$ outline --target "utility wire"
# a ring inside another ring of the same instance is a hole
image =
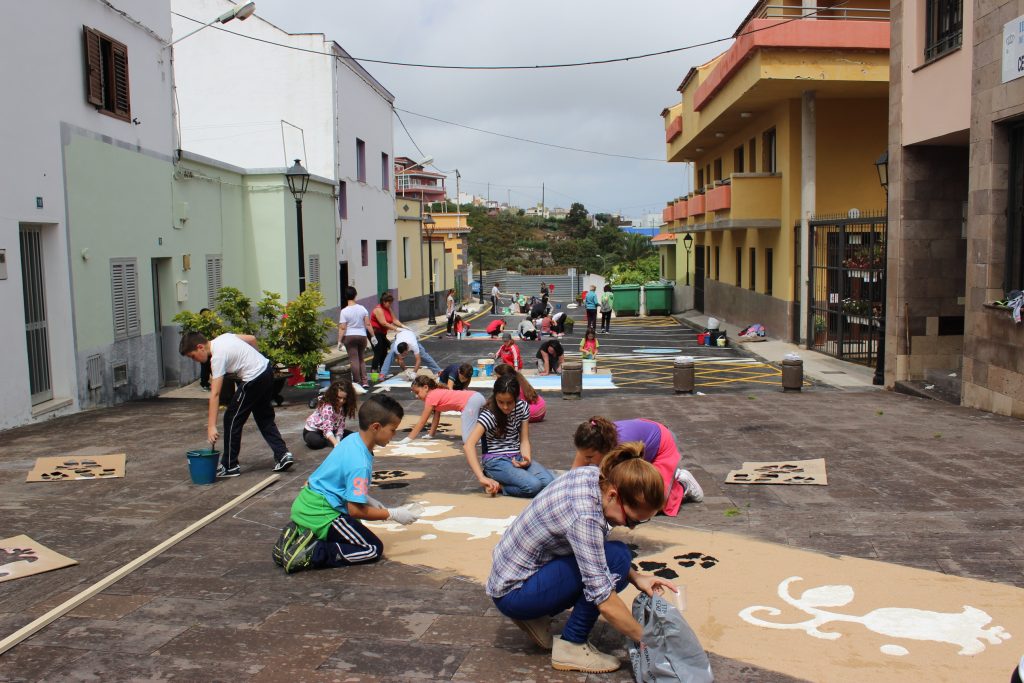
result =
[[[393,108],[393,111],[395,115],[412,144],[419,154],[424,158],[427,156],[418,145],[412,136],[406,125],[399,114],[397,110]]]
[[[610,157],[621,158],[643,161],[651,161],[664,163],[666,159],[641,157],[621,154],[603,152],[544,142],[534,140],[492,131],[450,121],[396,107],[395,110],[437,122],[496,136],[537,145],[578,152]]]
[[[732,40],[763,31],[774,29],[792,22],[807,19],[827,10],[831,11],[842,7],[850,1],[845,0],[832,6],[819,8],[812,12],[808,12],[772,25],[750,30],[740,34],[664,50],[623,57],[573,62],[532,65],[452,65],[417,63],[358,57],[343,57],[333,53],[290,45],[235,32],[212,24],[210,28],[254,41],[303,52],[368,63],[415,68],[447,70],[532,70],[568,68],[601,65],[641,60],[705,47]],[[206,23],[191,17],[172,11],[173,15],[200,24]]]

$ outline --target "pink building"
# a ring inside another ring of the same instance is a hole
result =
[[[425,203],[444,202],[446,198],[445,175],[427,170],[419,166],[416,161],[408,157],[396,157],[394,165],[395,173],[395,190],[396,196],[413,198]]]

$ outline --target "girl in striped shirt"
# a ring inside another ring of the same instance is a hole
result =
[[[496,378],[492,395],[477,419],[476,423],[464,444],[464,449],[469,466],[485,490],[492,495],[502,492],[506,495],[529,498],[536,495],[553,480],[553,475],[544,467],[532,459],[528,430],[530,414],[528,404],[519,398],[520,386],[514,374]],[[476,447],[481,442],[482,464],[477,460]]]

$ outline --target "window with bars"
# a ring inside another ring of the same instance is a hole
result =
[[[959,48],[962,44],[963,0],[927,0],[926,9],[925,40],[925,61],[930,60]]]
[[[86,99],[91,104],[95,105],[100,112],[125,121],[131,121],[128,53],[126,45],[90,27],[83,26],[85,54]]]
[[[1010,165],[1008,179],[1008,219],[1005,249],[1005,266],[1003,285],[1005,292],[1024,288],[1024,123],[1009,130],[1010,156]]]
[[[114,339],[119,340],[140,335],[141,326],[138,298],[138,280],[137,261],[133,258],[117,258],[111,260],[112,310],[113,314]]]
[[[318,254],[312,254],[308,256],[307,275],[307,284],[315,284],[319,286],[321,281],[320,266],[320,258]]]
[[[207,304],[210,309],[214,309],[218,295],[223,285],[222,280],[222,256],[219,254],[206,255]]]

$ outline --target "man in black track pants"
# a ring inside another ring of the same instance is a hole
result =
[[[210,340],[196,331],[182,336],[179,348],[180,353],[199,363],[211,362],[210,394],[208,406],[208,439],[213,445],[219,438],[216,424],[219,407],[219,396],[226,377],[238,382],[238,386],[225,411],[224,420],[225,443],[217,476],[222,478],[239,476],[240,468],[238,459],[242,430],[251,413],[262,435],[274,454],[274,471],[285,471],[295,463],[276,425],[272,401],[275,394],[274,387],[273,369],[268,359],[256,349],[257,339],[250,335],[227,333]]]

